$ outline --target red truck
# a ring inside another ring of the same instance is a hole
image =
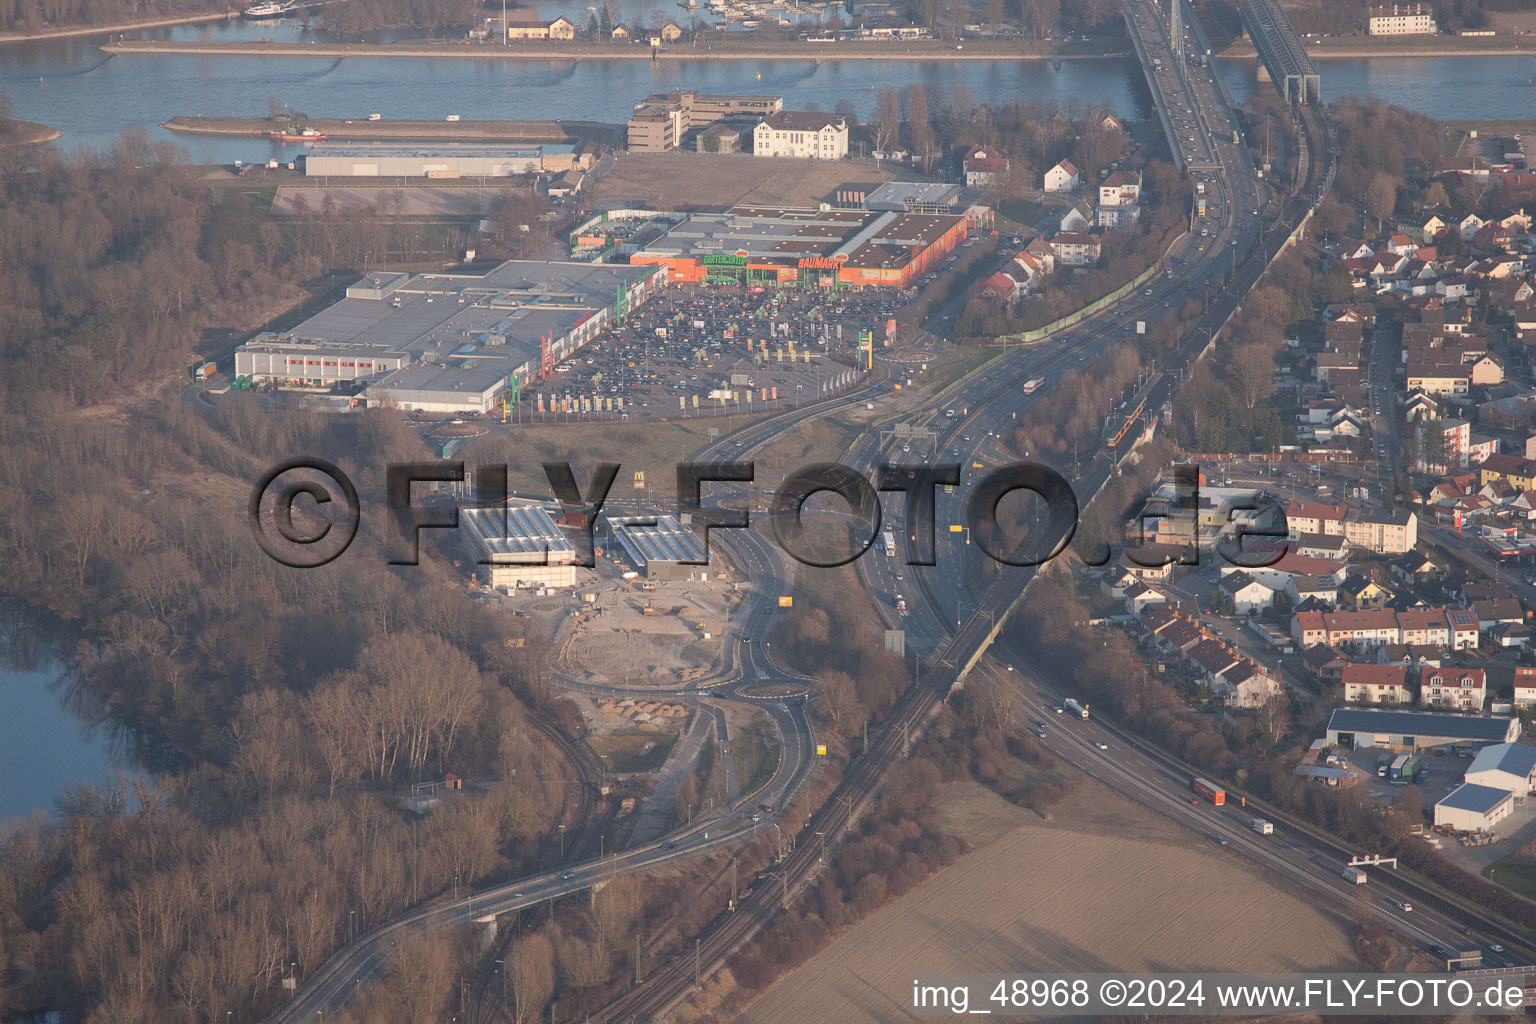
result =
[[[1202,778],[1194,778],[1191,784],[1191,789],[1200,796],[1208,800],[1215,805],[1220,806],[1225,804],[1226,795],[1224,789],[1209,781]]]

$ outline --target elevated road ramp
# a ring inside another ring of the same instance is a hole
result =
[[[1289,104],[1321,104],[1320,77],[1288,17],[1280,7],[1278,0],[1242,0],[1241,15],[1243,25],[1255,46],[1263,67],[1278,90]]]

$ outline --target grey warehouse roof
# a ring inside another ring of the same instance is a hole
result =
[[[630,517],[610,518],[609,525],[630,561],[638,565],[645,565],[652,561],[704,564],[709,560],[705,546],[691,529],[682,526],[677,516],[657,516],[653,525],[646,525],[650,517]]]
[[[1429,736],[1489,742],[1503,742],[1510,726],[1508,719],[1347,708],[1333,710],[1328,725],[1328,732],[1360,732],[1408,736]]]
[[[1496,788],[1469,783],[1464,783],[1440,801],[1438,805],[1478,813],[1488,813],[1505,801],[1512,799],[1512,794],[1508,791]]]
[[[1515,743],[1502,743],[1485,748],[1477,753],[1471,764],[1467,769],[1467,773],[1495,770],[1501,771],[1523,778],[1529,778],[1536,769],[1536,747]]]
[[[575,560],[575,549],[545,508],[539,505],[510,504],[504,507],[461,509],[460,518],[461,527],[470,530],[473,539],[492,561],[502,563],[537,564],[545,561],[543,555],[548,552],[548,564],[565,564]]]

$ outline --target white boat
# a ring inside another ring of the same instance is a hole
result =
[[[258,19],[279,17],[287,13],[289,8],[286,3],[268,1],[259,3],[244,10],[242,16],[248,19]]]

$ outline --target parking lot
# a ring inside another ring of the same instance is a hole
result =
[[[851,382],[848,371],[859,363],[859,332],[872,331],[877,349],[884,347],[888,325],[907,300],[901,293],[871,290],[835,292],[749,287],[736,284],[692,284],[672,287],[631,315],[623,327],[607,332],[523,394],[517,418],[539,421],[538,396],[550,397],[621,399],[631,422],[762,407],[780,407],[823,398]],[[709,396],[716,391],[736,392],[736,400]]]

